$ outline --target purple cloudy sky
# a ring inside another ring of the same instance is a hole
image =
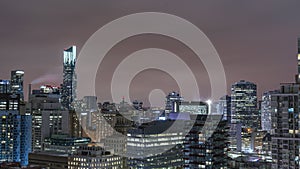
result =
[[[260,95],[263,91],[277,89],[280,82],[293,82],[297,67],[296,53],[297,47],[297,38],[300,34],[300,0],[294,0],[285,1],[279,0],[271,0],[263,1],[259,0],[243,1],[237,0],[215,1],[204,1],[194,0],[190,1],[176,0],[162,0],[158,1],[134,0],[119,1],[113,0],[93,0],[89,1],[81,0],[54,0],[49,1],[29,0],[25,1],[0,1],[0,54],[1,60],[0,79],[9,79],[11,69],[25,69],[25,84],[36,82],[35,88],[40,84],[47,83],[61,84],[62,74],[62,50],[71,45],[76,45],[79,51],[89,37],[96,31],[107,23],[122,16],[139,12],[163,12],[173,14],[186,19],[198,26],[208,37],[214,45],[219,54],[224,65],[227,78],[228,90],[231,84],[238,80],[243,79],[254,82],[258,84],[258,91]],[[109,84],[113,70],[123,57],[137,50],[150,47],[157,47],[169,50],[179,55],[183,60],[187,62],[196,75],[200,87],[200,91],[203,98],[209,98],[210,90],[207,74],[200,61],[194,61],[192,52],[179,42],[173,39],[156,35],[146,35],[129,38],[116,45],[107,55],[105,62],[100,69],[104,69],[97,78],[97,91],[100,101],[109,100]],[[166,92],[173,89],[177,90],[177,86],[169,75],[157,70],[149,70],[141,73],[132,81],[130,90],[132,99],[136,98],[146,101],[149,93],[152,89],[161,88]]]

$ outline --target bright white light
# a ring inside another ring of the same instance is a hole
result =
[[[208,105],[208,114],[211,114],[211,106],[212,102],[209,98],[206,102]]]
[[[166,117],[159,117],[159,120],[166,120]]]
[[[212,104],[212,101],[210,99],[205,102],[210,105]]]

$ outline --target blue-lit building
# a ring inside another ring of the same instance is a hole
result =
[[[0,142],[0,162],[19,162],[23,166],[28,165],[28,155],[31,151],[31,116],[27,115],[20,114],[20,95],[12,94],[6,93],[8,94],[0,94],[0,135],[1,133]]]
[[[8,80],[4,80],[0,79],[0,93],[9,93],[10,91],[10,81]]]
[[[75,72],[76,56],[76,46],[72,46],[69,48],[64,50],[63,55],[63,81],[61,93],[61,102],[63,106],[67,109],[70,109],[72,103],[76,97],[76,76]]]

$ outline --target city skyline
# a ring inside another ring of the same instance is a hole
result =
[[[0,168],[55,169],[67,168],[72,169],[179,169],[251,169],[255,168],[272,169],[288,168],[293,169],[300,169],[300,24],[299,13],[300,1],[284,1],[280,0],[264,1],[255,0],[242,2],[237,0],[215,2],[194,0],[186,2],[178,0],[163,0],[155,2],[144,0],[111,1],[53,0],[44,2],[29,0],[25,2],[0,2],[0,54],[1,58],[0,79]]]
[[[125,15],[138,12],[153,11],[164,12],[180,16],[192,22],[202,30],[212,42],[217,50],[224,65],[227,81],[227,91],[230,92],[230,85],[242,79],[256,83],[258,87],[258,97],[265,91],[276,89],[281,82],[294,82],[294,76],[297,72],[296,63],[297,45],[297,38],[300,34],[300,23],[297,17],[297,8],[300,4],[296,2],[285,3],[278,1],[271,3],[257,1],[242,3],[236,1],[219,3],[209,2],[197,2],[185,3],[187,10],[182,8],[183,2],[177,1],[164,1],[151,4],[145,1],[116,2],[93,2],[89,4],[77,1],[67,2],[51,2],[43,3],[28,1],[17,6],[8,2],[1,2],[1,9],[3,25],[0,32],[1,38],[0,43],[1,49],[0,54],[3,61],[0,70],[0,79],[9,79],[7,72],[16,69],[21,69],[25,71],[24,82],[24,89],[27,94],[27,84],[32,82],[37,83],[41,80],[35,87],[53,82],[58,86],[62,83],[62,74],[63,68],[61,62],[63,58],[62,49],[76,44],[79,53],[86,40],[99,28],[112,20]],[[205,97],[209,96],[209,86],[207,73],[200,61],[196,64],[191,63],[193,54],[177,41],[157,35],[146,35],[144,36],[136,36],[125,40],[112,49],[106,62],[107,66],[100,67],[109,73],[97,79],[97,84],[104,89],[98,89],[97,95],[101,101],[110,100],[103,91],[107,91],[108,85],[98,79],[102,78],[105,82],[109,79],[112,69],[121,59],[134,51],[149,47],[160,47],[178,54],[184,60],[193,68],[199,67],[195,72],[198,82],[201,81],[199,87]],[[157,84],[144,85],[141,81],[145,80],[141,74],[132,81],[136,88],[136,99],[140,99],[144,95],[143,90],[149,91],[152,86]],[[176,90],[176,85],[170,85],[173,79],[159,71],[145,71],[144,75],[152,75],[165,78],[168,85],[161,87],[167,90]],[[50,7],[57,8],[54,14]],[[84,11],[81,13],[73,13],[76,11]],[[63,10],[66,6],[69,10]],[[208,7],[215,10],[207,10]]]

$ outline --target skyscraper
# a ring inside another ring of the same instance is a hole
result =
[[[272,168],[277,169],[285,168],[294,169],[300,169],[300,160],[299,149],[300,145],[299,118],[299,109],[300,101],[299,103],[300,83],[300,38],[298,38],[298,73],[296,76],[296,83],[289,83],[281,84],[280,90],[275,94],[271,94],[271,102],[270,106],[271,112],[271,140],[272,162]]]
[[[231,90],[231,104],[232,122],[235,123],[241,123],[243,128],[254,128],[259,125],[258,124],[258,120],[257,101],[257,89],[256,84],[242,80],[232,85]]]
[[[61,102],[63,106],[67,109],[69,109],[73,107],[71,105],[72,103],[76,97],[76,76],[75,72],[76,56],[76,46],[72,46],[69,48],[64,50],[63,55],[63,81],[61,95]]]
[[[11,71],[11,93],[18,94],[20,95],[20,100],[23,101],[24,101],[24,97],[23,84],[24,71],[22,70],[15,70]]]

